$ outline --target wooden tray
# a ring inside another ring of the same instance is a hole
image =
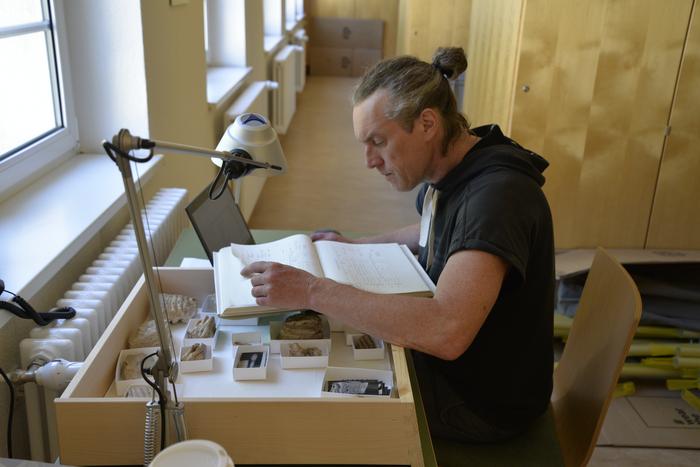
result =
[[[423,462],[413,394],[411,388],[404,348],[389,345],[385,365],[395,372],[395,396],[384,398],[325,398],[318,396],[285,396],[284,380],[299,378],[293,374],[280,379],[270,378],[264,383],[281,386],[277,394],[266,386],[264,398],[232,390],[232,396],[223,395],[221,386],[211,390],[212,397],[207,396],[207,385],[197,384],[207,380],[186,379],[184,395],[180,398],[185,404],[185,418],[189,439],[209,439],[222,445],[237,464],[401,464],[423,466]],[[149,307],[143,276],[137,284],[70,385],[56,401],[56,409],[61,462],[74,465],[142,464],[145,399],[129,399],[112,396],[116,362],[120,350],[126,348],[129,334],[148,317]],[[160,268],[159,274],[164,292],[188,294],[200,299],[213,292],[213,272],[209,269]],[[233,389],[235,382],[225,357],[216,359],[219,353],[229,354],[230,335],[221,333],[215,354],[215,372],[219,361],[220,378]],[[381,368],[381,361],[356,361],[356,366],[366,368]],[[212,378],[213,375],[184,374],[182,378]],[[337,333],[334,345],[344,345],[344,334]],[[353,350],[335,352],[342,361],[355,361],[342,354]],[[304,372],[323,371],[317,369],[283,370],[278,371]]]

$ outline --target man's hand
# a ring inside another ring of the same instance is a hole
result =
[[[310,308],[311,288],[320,279],[309,273],[300,269],[278,263],[261,261],[252,263],[241,270],[241,275],[250,278],[253,286],[251,293],[256,299],[257,305],[270,306],[282,308]]]
[[[339,242],[348,243],[358,243],[350,238],[344,236],[339,232],[334,230],[328,229],[321,229],[323,230],[318,230],[312,233],[311,236],[312,241],[323,240],[335,241]]]

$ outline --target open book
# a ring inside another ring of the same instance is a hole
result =
[[[287,310],[257,305],[251,293],[251,281],[240,274],[243,267],[256,261],[274,261],[302,269],[318,277],[324,277],[370,292],[386,294],[406,294],[432,297],[434,285],[408,248],[395,243],[375,244],[352,244],[330,241],[313,242],[308,235],[294,235],[277,241],[254,245],[233,244],[214,253],[214,269],[217,310],[220,315],[226,317],[250,315]]]

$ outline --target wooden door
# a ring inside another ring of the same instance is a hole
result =
[[[511,135],[523,145],[539,153],[550,161],[545,189],[554,214],[556,247],[589,247],[596,246],[640,248],[644,246],[662,148],[691,7],[693,0],[675,0],[668,2],[648,0],[528,0],[524,17],[511,128]]]
[[[647,248],[667,248],[700,249],[700,86],[700,14],[696,2],[682,61],[677,88],[671,115],[671,127],[662,158],[647,240]]]
[[[463,47],[466,51],[469,35],[469,26],[472,0],[402,0],[399,15],[402,23],[399,27],[398,46],[398,53],[413,55],[422,60],[430,62],[436,49],[442,46],[452,46]]]

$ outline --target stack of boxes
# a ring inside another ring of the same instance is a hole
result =
[[[309,34],[310,38],[308,53],[309,72],[313,75],[340,76],[361,76],[366,69],[382,59],[383,31],[383,21],[376,19],[364,19],[313,17],[310,22]]]

